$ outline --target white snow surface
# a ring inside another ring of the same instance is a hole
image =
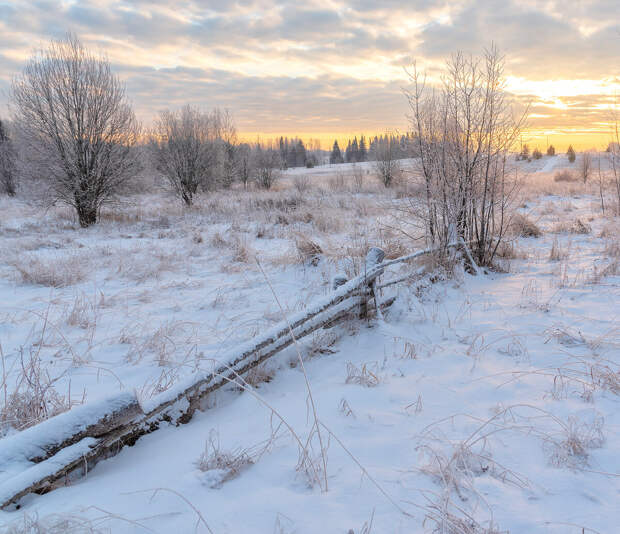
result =
[[[93,468],[86,476],[48,494],[24,498],[21,510],[0,512],[0,531],[19,522],[24,513],[44,518],[58,513],[89,518],[105,532],[332,533],[362,532],[365,524],[373,534],[433,532],[435,514],[449,496],[448,511],[458,517],[472,516],[481,525],[512,533],[616,533],[620,514],[620,395],[613,385],[620,363],[620,275],[597,276],[610,263],[600,231],[619,222],[602,216],[594,195],[532,196],[521,209],[546,232],[539,238],[519,238],[514,245],[528,256],[510,260],[510,272],[471,276],[465,273],[416,291],[405,283],[389,288],[399,296],[383,320],[342,325],[302,341],[301,351],[326,446],[328,491],[312,485],[298,469],[298,444],[282,426],[268,448],[230,478],[225,469],[199,470],[198,461],[211,434],[216,433],[222,451],[261,451],[282,417],[304,443],[314,425],[306,384],[295,348],[291,346],[269,364],[273,377],[247,393],[230,387],[214,395],[186,426],[165,426]],[[62,393],[70,382],[73,397],[85,390],[87,404],[103,406],[119,391],[136,389],[145,407],[155,402],[149,384],[168,368],[166,357],[181,362],[172,387],[159,394],[168,397],[282,317],[264,275],[257,269],[222,270],[230,259],[204,245],[191,245],[183,243],[198,256],[186,271],[169,271],[142,285],[110,268],[94,267],[85,281],[60,289],[24,284],[7,265],[0,268],[0,338],[10,374],[19,369],[19,347],[34,329],[40,334],[40,317],[49,312],[54,349],[42,350],[42,363],[52,375],[63,374],[55,385]],[[152,229],[106,226],[84,230],[54,230],[46,239],[50,247],[36,252],[54,256],[65,235],[81,245],[74,251],[121,251],[138,271],[152,254],[170,252]],[[330,281],[343,264],[268,266],[263,262],[269,281],[290,318],[331,291]],[[34,428],[1,440],[0,469],[6,469],[0,491],[9,491],[19,477],[40,475],[24,468],[24,458],[38,450]],[[84,296],[99,301],[95,339],[88,340],[89,329],[65,320],[74,298]],[[578,219],[593,227],[588,235],[554,230],[558,221]],[[251,243],[263,257],[287,245],[277,237]],[[531,172],[550,172],[566,163],[560,157],[543,159]],[[352,366],[377,378],[369,387],[348,379]],[[24,229],[31,222],[17,217],[5,225],[2,244],[11,244],[7,228]],[[81,455],[92,442],[85,439],[62,454]],[[550,261],[554,240],[568,254],[564,260]],[[76,406],[64,416],[78,426],[80,409]],[[315,433],[313,458],[321,466]],[[62,436],[65,430],[52,427],[48,430]]]

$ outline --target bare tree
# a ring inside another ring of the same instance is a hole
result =
[[[259,187],[266,189],[270,189],[279,176],[279,170],[282,165],[282,161],[278,151],[270,147],[264,148],[259,144],[256,145],[254,156],[254,166],[256,173],[256,177]]]
[[[245,189],[246,189],[251,178],[253,171],[252,164],[253,164],[251,147],[246,143],[244,143],[239,145],[237,149],[238,167],[239,178]]]
[[[592,171],[592,155],[590,151],[585,151],[582,153],[582,157],[579,163],[579,175],[585,184],[589,178]]]
[[[65,39],[51,42],[48,48],[37,52],[28,62],[21,75],[15,78],[12,85],[12,100],[15,111],[15,122],[27,145],[29,160],[28,172],[35,178],[42,178],[49,186],[51,200],[64,202],[75,208],[81,226],[86,227],[96,222],[102,204],[112,199],[124,184],[138,172],[140,166],[135,146],[141,131],[125,95],[124,86],[112,72],[109,61],[101,55],[92,55],[74,35],[68,35]]]
[[[162,111],[155,123],[151,143],[157,168],[169,182],[177,196],[184,201],[187,206],[191,205],[199,187],[207,190],[212,188],[217,184],[220,143],[219,112],[204,112],[197,108],[187,105],[177,111]]]
[[[15,196],[17,190],[16,153],[14,147],[7,130],[6,124],[0,120],[0,186],[8,196]]]
[[[397,159],[399,146],[397,140],[388,133],[385,138],[378,142],[376,147],[375,154],[376,159],[375,164],[375,168],[378,175],[385,187],[390,187],[394,181],[401,173],[400,161]]]
[[[237,133],[232,116],[228,110],[220,111],[217,108],[214,112],[215,121],[218,126],[219,132],[221,139],[221,156],[222,160],[221,179],[221,183],[224,188],[230,188],[235,181],[240,177],[241,166],[240,155],[240,146],[238,142]]]
[[[620,117],[616,106],[613,110],[612,122],[613,126],[612,133],[612,141],[609,145],[609,156],[611,171],[611,176],[613,195],[615,198],[615,211],[617,215],[620,215]]]
[[[414,66],[410,75],[413,87],[407,94],[411,110],[410,118],[420,156],[419,171],[425,191],[424,203],[412,205],[425,231],[426,239],[431,243],[444,246],[458,237],[471,244],[478,262],[487,265],[491,263],[508,224],[508,209],[517,189],[517,180],[507,167],[508,152],[518,139],[526,114],[514,120],[504,89],[503,74],[504,59],[495,48],[490,48],[481,59],[457,53],[447,62],[442,85],[439,89],[428,88]]]

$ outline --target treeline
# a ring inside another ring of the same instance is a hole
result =
[[[416,145],[414,136],[409,133],[399,135],[389,134],[371,137],[368,141],[363,134],[358,141],[357,136],[352,140],[348,138],[346,148],[342,151],[337,140],[335,140],[330,153],[329,164],[354,163],[368,161],[377,161],[388,145],[394,159],[404,159],[416,156]]]
[[[62,202],[73,207],[82,227],[96,223],[102,206],[127,190],[128,183],[146,172],[167,181],[172,191],[187,205],[191,205],[198,192],[231,187],[235,184],[271,188],[281,170],[289,167],[312,166],[327,158],[315,140],[307,147],[301,139],[280,137],[279,142],[240,142],[231,114],[216,108],[208,111],[187,105],[177,110],[164,110],[154,119],[152,127],[145,129],[139,123],[126,96],[124,85],[112,71],[109,61],[103,56],[93,54],[72,34],[63,39],[51,42],[48,48],[34,54],[12,83],[10,95],[13,112],[10,122],[0,121],[0,189],[12,196],[16,194],[19,182],[32,181],[50,203]]]

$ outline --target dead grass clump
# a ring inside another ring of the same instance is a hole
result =
[[[375,373],[369,369],[367,364],[362,365],[361,369],[356,366],[351,362],[347,362],[347,376],[345,382],[347,384],[355,384],[367,387],[373,387],[378,386],[381,380],[376,372],[376,364],[372,364],[375,369]]]
[[[260,384],[267,383],[271,382],[275,375],[275,370],[271,367],[264,363],[254,367],[247,372],[243,378],[246,384],[251,386],[254,388],[258,388]]]
[[[385,252],[385,259],[388,260],[395,259],[408,254],[411,252],[403,243],[398,240],[394,239],[387,238],[383,240],[377,245]]]
[[[311,183],[310,182],[310,176],[307,174],[300,174],[293,177],[293,185],[295,189],[300,195],[306,193],[310,188]]]
[[[573,221],[564,220],[557,223],[552,227],[552,232],[557,233],[564,233],[581,234],[583,235],[591,233],[591,227],[577,218]]]
[[[620,260],[615,257],[612,261],[601,267],[594,265],[592,272],[588,278],[587,283],[592,284],[598,284],[602,282],[605,278],[616,275],[620,273]]]
[[[40,349],[42,341],[36,349],[33,345],[27,353],[24,348],[19,348],[19,359],[20,367],[15,386],[10,394],[7,393],[6,383],[7,377],[3,375],[4,396],[3,403],[0,409],[0,437],[10,428],[22,430],[70,409],[72,404],[69,396],[62,395],[56,389],[56,384],[62,377],[51,378],[49,372],[41,366]],[[3,355],[0,351],[0,356],[4,359]]]
[[[226,248],[228,245],[228,243],[224,238],[219,232],[215,232],[211,237],[210,241],[210,245],[215,248]]]
[[[542,235],[542,231],[533,221],[523,214],[517,213],[513,215],[513,216],[509,224],[509,230],[513,235],[521,237],[533,237],[537,238]]]
[[[561,246],[557,238],[558,237],[554,237],[554,241],[553,241],[549,256],[549,261],[559,261],[568,258],[570,245],[566,248]]]
[[[557,438],[549,437],[545,444],[546,451],[548,454],[550,464],[555,467],[568,467],[574,469],[588,466],[589,462],[589,450],[602,447],[604,440],[604,436],[602,430],[603,426],[603,422],[602,418],[596,418],[591,422],[580,422],[577,418],[571,417],[564,426],[561,437]]]
[[[15,257],[9,264],[15,268],[19,273],[23,282],[26,283],[58,288],[64,287],[76,284],[83,281],[86,277],[89,261],[85,256],[76,254],[70,254],[66,256],[47,257],[31,254],[24,254]]]
[[[84,294],[75,296],[73,304],[66,317],[66,323],[71,326],[76,326],[83,329],[87,329],[96,325],[98,308],[97,304],[90,301]]]
[[[579,180],[577,174],[567,169],[563,169],[556,172],[554,176],[554,182],[575,182]]]
[[[497,247],[496,256],[500,258],[508,260],[513,259],[527,259],[527,254],[525,251],[518,248],[513,241],[502,240]]]
[[[107,529],[99,529],[88,519],[68,515],[54,514],[41,518],[36,514],[24,514],[21,518],[6,525],[7,530],[2,530],[6,534],[102,534],[110,531]]]
[[[620,258],[620,236],[616,235],[616,236],[608,238],[605,243],[604,254],[608,257],[616,258]]]
[[[348,185],[347,180],[345,174],[341,172],[337,172],[337,173],[329,178],[327,182],[329,189],[333,192],[343,192],[348,190]]]
[[[329,233],[333,234],[342,232],[344,225],[344,220],[341,213],[338,213],[332,209],[320,209],[315,212],[312,220],[314,225],[317,230],[323,233]]]
[[[237,236],[234,241],[233,246],[233,254],[232,261],[238,263],[248,263],[253,255],[252,250],[245,238]]]
[[[209,437],[206,441],[204,450],[196,463],[199,470],[207,474],[206,482],[209,487],[216,488],[221,487],[223,483],[239,475],[245,469],[255,462],[249,452],[241,449],[226,451],[221,448],[219,440],[219,436],[216,431],[211,430]]]
[[[317,265],[321,255],[323,254],[323,250],[319,244],[307,237],[302,235],[298,235],[295,242],[297,251],[302,262],[308,262],[313,265]]]

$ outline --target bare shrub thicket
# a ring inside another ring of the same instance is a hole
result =
[[[514,120],[504,89],[504,58],[493,47],[478,58],[456,53],[447,63],[443,78],[443,85],[438,89],[429,88],[414,65],[410,76],[413,87],[407,94],[411,110],[411,122],[420,155],[419,171],[425,186],[424,201],[412,203],[414,214],[424,227],[427,242],[444,246],[459,236],[471,244],[477,261],[482,264],[490,264],[505,233],[508,222],[508,211],[516,195],[518,183],[515,173],[508,168],[508,152],[517,139],[525,119],[525,114]]]
[[[616,215],[620,215],[620,117],[617,109],[615,109],[612,135],[613,141],[609,146],[609,157],[611,169],[611,188],[614,201],[613,211],[615,211]]]
[[[276,150],[270,147],[264,148],[259,145],[257,145],[254,152],[254,165],[257,183],[262,189],[270,189],[279,177],[282,163],[280,155]]]
[[[0,119],[0,190],[10,196],[15,196],[17,189],[16,153],[5,123]]]
[[[188,206],[192,204],[194,197],[200,188],[207,190],[216,186],[219,147],[221,139],[222,116],[218,111],[204,112],[197,108],[188,105],[177,111],[166,110],[161,112],[155,124],[150,146],[153,151],[156,167],[168,181],[176,195]]]
[[[572,182],[577,181],[577,176],[571,171],[567,169],[562,169],[564,170],[557,171],[554,176],[554,182]]]
[[[580,160],[578,169],[580,178],[584,184],[588,181],[593,170],[593,162],[592,153],[588,151],[584,151]]]
[[[392,135],[386,134],[384,139],[377,143],[376,154],[375,169],[379,178],[385,187],[390,187],[400,176],[401,171],[400,162],[398,158],[398,154],[399,144]]]
[[[12,85],[12,100],[15,112],[15,123],[28,155],[27,173],[36,179],[43,179],[48,187],[50,200],[63,202],[75,208],[80,225],[84,227],[96,223],[102,204],[112,199],[125,183],[137,173],[140,167],[136,146],[139,136],[140,128],[125,95],[125,89],[118,77],[112,73],[109,61],[88,51],[75,36],[70,35],[61,40],[52,41],[47,49],[38,51],[28,62],[21,75],[15,78]]]

